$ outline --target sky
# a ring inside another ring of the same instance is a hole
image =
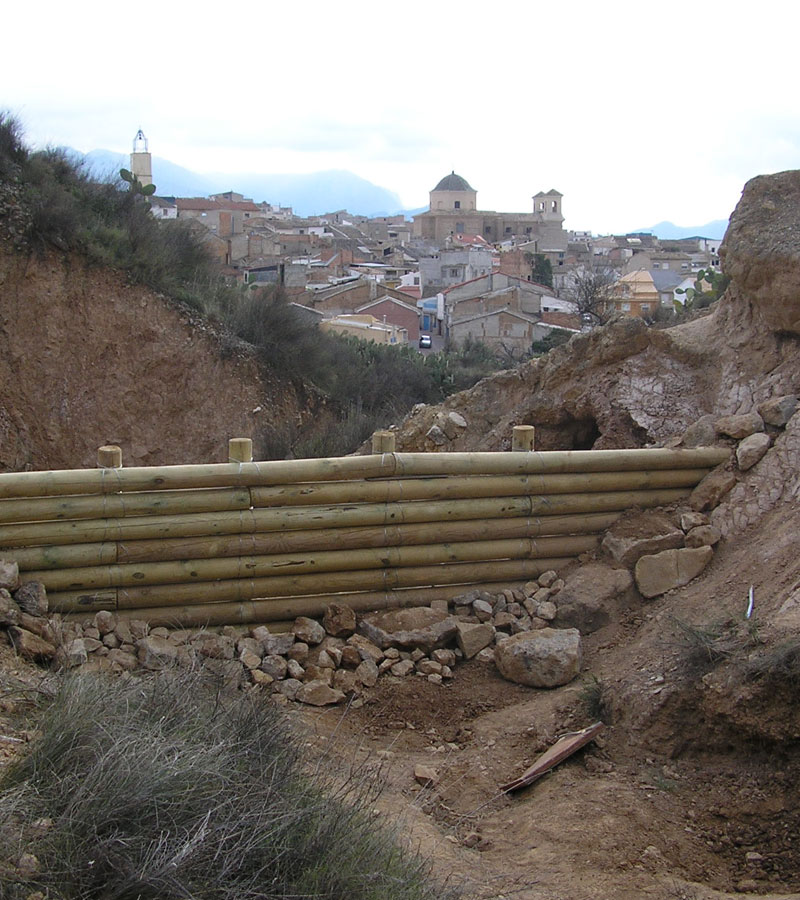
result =
[[[800,166],[800,94],[796,70],[800,5],[770,0],[753,3],[673,0],[669,3],[508,0],[502,2],[315,0],[202,5],[181,0],[70,4],[42,0],[35,4],[14,3],[3,11],[4,46],[0,58],[0,108],[20,118],[28,144],[129,152],[136,130],[143,128],[154,155],[198,172],[298,173],[344,168],[399,194],[405,208],[428,206],[428,192],[453,169],[477,189],[480,209],[531,212],[533,193],[554,188],[564,194],[565,228],[603,233],[626,231],[665,220],[688,226],[729,217],[749,177]]]

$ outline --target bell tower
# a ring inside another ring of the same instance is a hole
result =
[[[151,155],[148,149],[148,142],[142,130],[139,129],[133,141],[133,148],[130,158],[130,170],[134,177],[138,179],[144,188],[145,187],[152,184],[152,170]]]

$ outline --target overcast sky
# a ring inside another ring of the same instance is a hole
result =
[[[20,116],[29,143],[129,152],[137,128],[145,130],[153,154],[199,172],[305,172],[343,168],[399,193],[405,207],[427,206],[428,191],[453,169],[477,189],[480,208],[530,212],[532,194],[555,187],[564,194],[565,227],[602,233],[632,229],[666,219],[685,226],[729,216],[747,178],[799,166],[800,156],[800,95],[797,72],[799,8],[788,2],[583,2],[540,3],[536,0],[363,2],[359,0],[217,3],[142,0],[116,5],[90,0],[79,4],[40,0],[35,4],[15,3],[4,8],[0,79],[0,107]]]

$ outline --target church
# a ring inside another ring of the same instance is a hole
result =
[[[550,253],[563,253],[567,248],[567,232],[563,229],[562,194],[555,190],[537,193],[533,198],[533,211],[529,213],[512,213],[481,210],[477,209],[477,191],[461,176],[452,171],[440,181],[430,193],[429,210],[414,217],[413,232],[415,237],[443,245],[449,236],[460,234],[480,236],[489,243],[495,244],[514,239],[518,242],[534,242],[535,252]]]

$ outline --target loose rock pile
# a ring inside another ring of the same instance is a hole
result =
[[[48,612],[45,588],[36,581],[20,585],[16,563],[0,563],[0,626],[20,655],[41,664],[119,674],[136,670],[156,670],[173,665],[204,666],[234,685],[266,688],[283,699],[321,706],[346,701],[361,703],[361,695],[382,677],[401,679],[413,676],[444,686],[452,677],[457,662],[477,657],[484,662],[494,661],[496,649],[505,639],[520,638],[538,633],[535,654],[548,672],[531,680],[529,665],[523,683],[552,686],[554,664],[569,681],[580,669],[579,647],[568,650],[569,659],[554,663],[553,655],[542,650],[549,641],[556,647],[560,632],[548,627],[556,615],[555,597],[564,584],[552,570],[521,589],[508,589],[496,594],[471,590],[450,603],[436,602],[434,606],[369,614],[359,620],[350,607],[334,604],[328,607],[322,623],[306,617],[297,618],[288,632],[274,633],[265,625],[249,628],[228,626],[215,630],[172,630],[100,611],[86,624]]]

